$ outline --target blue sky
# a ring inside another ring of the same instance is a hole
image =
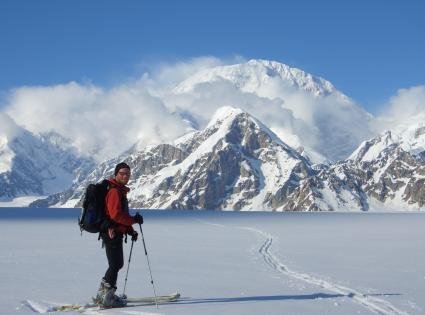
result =
[[[75,81],[80,82],[89,81],[101,86],[111,86],[143,72],[142,64],[166,61],[170,62],[209,55],[221,58],[231,58],[241,56],[247,59],[256,58],[276,60],[325,78],[373,113],[399,89],[425,84],[425,1],[416,0],[394,1],[375,0],[341,1],[288,1],[282,0],[242,1],[222,0],[206,1],[172,0],[138,1],[78,0],[69,1],[47,0],[40,1],[2,0],[0,4],[0,91],[3,95],[11,88],[26,85],[50,85]]]

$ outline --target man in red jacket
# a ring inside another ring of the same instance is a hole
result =
[[[124,306],[127,302],[115,294],[116,290],[116,284],[119,270],[123,267],[124,263],[123,250],[123,239],[124,235],[130,235],[133,242],[137,240],[138,234],[131,226],[136,223],[143,224],[143,217],[137,213],[135,216],[130,216],[129,211],[127,196],[129,189],[126,185],[130,178],[131,174],[130,167],[123,162],[116,165],[113,178],[108,179],[109,183],[109,188],[105,200],[106,210],[106,215],[112,225],[100,234],[105,248],[108,261],[108,268],[103,278],[95,300],[99,305],[106,308],[111,307],[117,307]]]

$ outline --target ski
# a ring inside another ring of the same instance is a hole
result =
[[[25,304],[34,311],[40,313],[57,312],[61,312],[76,311],[83,312],[89,310],[98,310],[103,309],[94,303],[90,303],[54,305],[44,306],[42,310],[40,308],[41,304],[26,299]],[[176,293],[154,297],[127,298],[127,305],[119,308],[133,307],[160,304],[164,304],[178,301],[180,297],[180,293],[176,292]]]
[[[52,306],[48,311],[49,312],[58,312],[77,311],[82,311],[86,310],[90,308],[97,308],[97,305],[96,305],[92,303],[89,303],[84,305],[82,304],[68,304],[56,306]]]
[[[127,303],[153,303],[157,302],[160,303],[173,302],[177,301],[180,297],[180,293],[176,292],[175,293],[168,295],[159,296],[155,297],[150,297],[132,298],[128,298],[126,299]]]

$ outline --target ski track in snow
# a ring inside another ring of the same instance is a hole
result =
[[[260,253],[267,265],[276,271],[284,275],[310,284],[315,285],[335,293],[343,295],[371,311],[381,315],[409,315],[409,313],[400,310],[395,307],[389,302],[385,300],[367,295],[348,287],[344,286],[300,272],[295,271],[290,269],[284,264],[272,253],[271,249],[273,241],[273,236],[270,234],[255,228],[243,226],[230,226],[208,222],[200,219],[202,223],[214,226],[228,228],[233,228],[250,231],[267,238],[257,251]]]

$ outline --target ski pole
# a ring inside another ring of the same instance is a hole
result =
[[[152,275],[149,259],[146,247],[145,241],[141,224],[139,223],[140,230],[145,253],[150,274],[151,282],[153,289],[155,299],[155,303],[158,310],[158,307],[157,296],[155,287]]]
[[[132,253],[134,242],[134,240],[132,240],[130,252],[129,254],[128,265],[126,273],[125,282],[122,296],[125,297],[126,284],[127,284],[128,275],[131,259]]]

